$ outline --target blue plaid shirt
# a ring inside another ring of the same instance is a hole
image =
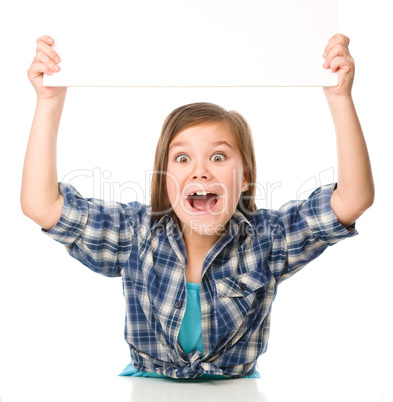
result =
[[[251,374],[255,371],[257,358],[266,351],[269,332],[271,306],[280,283],[294,274],[332,245],[345,238],[357,235],[354,222],[348,229],[339,223],[328,202],[337,183],[320,186],[305,200],[288,202],[278,210],[260,209],[247,217],[237,209],[227,225],[226,231],[207,253],[203,265],[200,290],[203,355],[198,349],[186,354],[177,340],[186,307],[186,287],[185,270],[187,263],[187,254],[178,223],[167,214],[158,221],[151,221],[151,207],[135,201],[128,203],[112,202],[91,198],[84,198],[72,185],[59,182],[59,191],[64,197],[63,213],[56,225],[48,231],[42,228],[42,232],[64,245],[70,255],[95,272],[110,277],[121,276],[126,306],[125,339],[129,346],[133,366],[139,371],[154,372],[174,378],[196,378],[208,373],[236,378]]]

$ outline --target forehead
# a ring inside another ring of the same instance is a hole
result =
[[[169,148],[188,145],[192,146],[211,145],[226,145],[237,149],[237,141],[236,136],[233,132],[232,128],[226,122],[208,122],[186,128],[175,135],[169,144]]]

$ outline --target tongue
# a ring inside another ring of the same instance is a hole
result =
[[[205,196],[194,196],[193,198],[193,202],[192,204],[194,209],[201,211],[206,211],[208,207],[211,210],[217,201],[216,196],[212,194],[209,194]]]

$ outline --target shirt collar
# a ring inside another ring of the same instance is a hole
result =
[[[228,222],[227,229],[227,234],[234,238],[236,234],[240,235],[247,236],[247,235],[254,236],[255,234],[254,228],[250,221],[240,210],[236,209],[232,217]]]

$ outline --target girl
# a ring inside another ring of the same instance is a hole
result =
[[[23,213],[41,226],[42,232],[65,245],[67,252],[93,271],[110,277],[121,276],[126,304],[125,338],[130,348],[131,362],[120,375],[164,376],[177,379],[186,378],[212,377],[221,379],[259,377],[256,367],[257,359],[267,348],[271,306],[280,283],[294,274],[332,245],[343,239],[357,235],[354,222],[373,203],[374,189],[367,149],[351,97],[354,69],[354,62],[348,51],[349,38],[339,33],[330,39],[325,49],[325,67],[338,72],[339,86],[324,89],[336,128],[338,155],[338,182],[319,187],[304,201],[289,201],[278,210],[257,209],[254,201],[256,176],[254,148],[251,133],[246,121],[240,114],[209,103],[194,103],[177,108],[165,120],[155,154],[151,206],[137,202],[123,203],[83,197],[72,185],[57,181],[56,162],[56,138],[67,88],[42,86],[43,73],[52,74],[59,70],[60,57],[51,47],[55,40],[45,35],[37,40],[37,53],[28,71],[28,77],[37,93],[37,105],[25,159],[22,182],[21,201]]]

